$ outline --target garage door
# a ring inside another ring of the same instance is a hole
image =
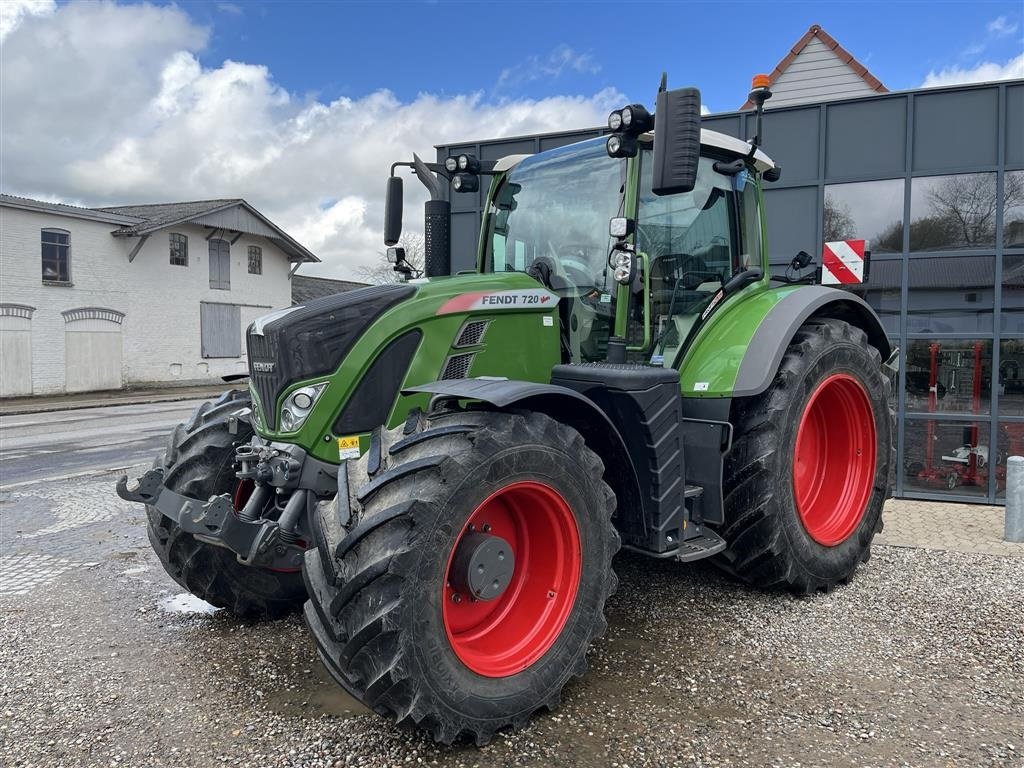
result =
[[[14,304],[0,304],[0,397],[8,397],[32,394],[31,327],[31,319],[34,308],[26,305]]]
[[[66,364],[66,391],[70,392],[118,389],[122,388],[122,323],[124,314],[115,310],[91,307],[72,310],[63,312],[66,323],[65,356]]]

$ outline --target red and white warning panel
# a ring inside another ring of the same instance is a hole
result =
[[[825,243],[823,247],[821,278],[821,283],[827,285],[841,285],[863,283],[866,278],[866,240],[845,240]]]

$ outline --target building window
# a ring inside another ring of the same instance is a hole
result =
[[[992,248],[995,244],[997,201],[995,173],[979,173],[916,178],[912,180],[910,216],[910,251],[934,251],[967,248]]]
[[[947,412],[983,415],[990,413],[992,362],[992,341],[987,339],[934,338],[909,340],[906,357],[906,410],[913,412]]]
[[[1003,223],[1003,242],[1005,248],[1024,248],[1024,171],[1006,172],[1004,176]]]
[[[170,233],[169,238],[169,261],[171,265],[184,266],[188,267],[188,241],[187,236],[179,233]]]
[[[869,248],[873,254],[903,252],[903,231],[904,181],[900,179],[829,185],[824,188],[823,233],[825,242],[855,239],[867,239]]]
[[[995,260],[991,257],[933,257],[911,259],[909,265],[909,286],[907,312],[907,331],[916,334],[992,334],[995,286]],[[868,283],[874,280],[874,273]]]
[[[248,246],[248,273],[251,274],[262,275],[262,249],[258,246]]]
[[[41,230],[41,252],[42,282],[47,283],[70,283],[70,233],[66,230],[46,228]]]

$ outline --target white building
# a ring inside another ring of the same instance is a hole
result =
[[[300,264],[319,259],[243,200],[237,199],[91,209],[0,195],[0,397],[98,390],[171,382],[214,382],[224,375],[246,372],[244,331],[253,318],[291,303],[291,276]]]

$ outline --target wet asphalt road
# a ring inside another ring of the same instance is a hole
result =
[[[559,711],[540,715],[526,731],[501,735],[488,747],[439,748],[420,734],[394,728],[350,699],[325,678],[299,618],[250,626],[189,601],[162,571],[146,541],[142,509],[113,496],[113,474],[15,486],[0,495],[0,762],[4,766],[407,766],[798,766],[1024,766],[1024,563],[1020,559],[879,547],[850,587],[805,599],[751,592],[710,569],[623,555],[615,561],[622,585],[609,604],[609,633],[594,647],[587,676],[568,685]],[[154,424],[172,414],[157,408],[126,414],[108,439],[99,420],[83,425],[85,454],[68,449],[58,464],[79,473],[139,456],[141,471],[164,440]],[[40,477],[52,477],[54,465],[39,453]],[[147,437],[132,441],[132,422],[147,425]],[[33,468],[27,460],[20,470],[23,483]],[[192,407],[174,403],[183,417]]]
[[[0,416],[0,487],[14,486],[49,478],[61,478],[104,470],[117,469],[141,463],[149,463],[165,444],[169,433],[177,423],[185,419],[203,399],[185,401],[102,407],[20,415]]]

